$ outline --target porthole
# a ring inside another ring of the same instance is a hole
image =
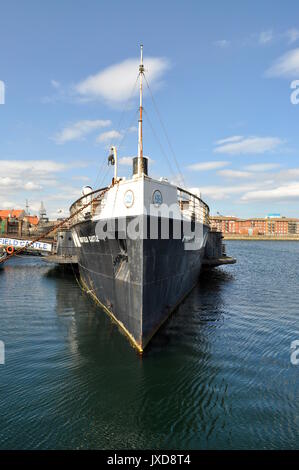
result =
[[[127,190],[124,195],[124,203],[127,208],[129,208],[133,206],[134,202],[134,194],[132,190]]]
[[[155,190],[153,194],[153,205],[154,203],[155,207],[159,207],[162,204],[163,200],[161,192],[159,190]]]

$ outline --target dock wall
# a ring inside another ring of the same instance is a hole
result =
[[[299,241],[299,234],[295,235],[285,235],[287,236],[279,235],[249,235],[229,234],[223,234],[223,238],[226,240],[237,240],[258,241]]]

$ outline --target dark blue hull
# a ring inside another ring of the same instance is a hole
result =
[[[115,239],[95,240],[96,222],[88,220],[78,224],[73,227],[79,241],[77,248],[78,260],[80,275],[87,290],[105,309],[123,329],[137,348],[142,351],[155,333],[172,312],[195,285],[199,276],[204,255],[205,245],[195,250],[186,250],[184,239],[174,239],[171,233],[169,239],[161,239],[160,234],[158,239],[140,239],[121,238],[122,234],[116,230]],[[204,225],[203,230],[204,239],[209,227]]]

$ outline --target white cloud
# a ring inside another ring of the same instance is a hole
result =
[[[225,139],[221,141],[216,142],[217,146],[214,150],[215,153],[221,153],[234,155],[243,154],[262,154],[271,151],[275,150],[279,145],[283,143],[281,139],[274,137],[258,137],[254,136],[248,137],[240,137],[239,135],[236,140],[236,136],[228,139],[235,139],[229,141]]]
[[[69,203],[71,203],[77,199],[81,196],[82,196],[82,192],[81,188],[74,187],[70,186],[65,186],[60,193],[53,193],[47,197],[47,202],[55,202],[55,206],[57,203],[57,201],[66,201]]]
[[[70,141],[79,140],[83,138],[87,135],[96,130],[111,125],[111,120],[81,120],[65,128],[59,133],[54,137],[55,143],[62,144]]]
[[[290,78],[298,78],[299,74],[299,48],[297,48],[289,51],[277,59],[274,63],[266,72],[266,76],[271,77],[276,77],[280,76]]]
[[[0,204],[4,207],[23,207],[26,198],[37,197],[41,199],[44,197],[47,201],[56,194],[60,199],[65,191],[65,185],[59,179],[60,174],[64,175],[66,171],[75,167],[79,168],[85,166],[85,163],[72,162],[71,164],[59,163],[52,160],[0,160],[1,173],[0,180]],[[8,206],[7,202],[13,202],[8,200],[8,197],[14,199],[14,203]],[[60,189],[58,192],[56,188],[59,185]],[[31,210],[33,207],[30,199]]]
[[[228,170],[222,170],[218,172],[218,174],[227,178],[233,179],[246,178],[244,179],[249,178],[253,176],[252,173],[244,171],[234,170],[230,170],[226,169]]]
[[[92,100],[103,99],[111,103],[120,103],[126,101],[130,96],[132,92],[132,88],[138,76],[139,59],[128,59],[120,63],[111,66],[83,80],[74,86],[74,91],[83,98],[87,100]],[[144,61],[146,75],[149,81],[152,85],[160,80],[165,71],[169,68],[169,64],[168,60],[164,58],[146,57]]]
[[[207,162],[203,162],[197,163],[190,165],[187,167],[189,170],[198,171],[205,171],[222,168],[229,165],[230,163],[231,162],[223,161],[209,161]]]
[[[59,82],[55,80],[51,80],[51,84],[53,88],[58,89],[56,88],[60,88],[60,84]]]
[[[134,157],[123,157],[119,159],[119,164],[122,165],[126,166],[130,166],[132,165],[132,161]]]
[[[271,42],[273,38],[273,34],[272,30],[268,30],[260,33],[259,38],[259,43],[263,45]]]
[[[174,174],[170,179],[170,183],[179,187],[184,188],[185,186],[184,176],[181,174]],[[157,175],[156,179],[160,178]]]
[[[256,172],[262,172],[272,170],[281,167],[281,165],[276,163],[261,163],[259,164],[255,164],[244,167],[245,169],[246,170]]]
[[[29,181],[24,184],[24,189],[28,191],[33,191],[42,189],[40,188],[42,187],[38,184],[34,182],[30,181]]]
[[[230,45],[230,41],[225,39],[220,39],[222,40],[218,40],[214,42],[214,45],[221,48],[225,48],[229,46]]]
[[[246,201],[259,201],[268,200],[277,201],[293,199],[299,199],[299,182],[291,182],[291,183],[277,187],[269,189],[256,190],[247,192],[242,196],[241,200]]]
[[[232,136],[224,139],[218,140],[214,143],[217,145],[220,145],[228,143],[236,142],[242,140],[243,138],[243,136]]]
[[[54,218],[61,217],[69,213],[69,208],[72,202],[79,198],[82,194],[80,187],[66,186],[60,186],[60,191],[52,193],[37,193],[37,196],[31,195],[29,198],[29,206],[31,211],[35,211],[37,212],[40,206],[40,201],[43,200],[47,213],[50,218]],[[19,200],[19,202],[15,201],[14,207],[24,207],[24,199]]]
[[[289,44],[291,44],[295,42],[299,39],[299,30],[295,28],[290,28],[292,29],[287,30],[285,34],[288,39]]]
[[[83,175],[74,175],[73,177],[72,175],[72,180],[77,181],[88,181],[91,179],[87,176]]]
[[[256,189],[256,184],[243,184],[245,185],[222,186],[221,185],[217,186],[204,186],[200,188],[203,198],[208,197],[214,200],[220,200],[229,198],[232,195],[244,193],[246,191],[250,191]]]
[[[123,156],[125,157],[121,157],[118,161],[120,165],[127,166],[132,166],[133,157],[134,158],[136,157],[134,156]],[[143,156],[148,159],[148,163],[151,164],[155,163],[153,162],[155,161],[147,156]]]
[[[242,46],[254,46],[258,45],[263,46],[284,41],[287,40],[288,44],[292,44],[296,42],[299,38],[299,30],[296,28],[289,28],[288,30],[274,34],[272,29],[265,30],[258,33],[253,33],[246,37],[242,39],[240,37],[239,44]],[[230,44],[230,41],[220,40],[213,43],[219,47],[225,47]]]
[[[96,141],[100,143],[107,142],[112,142],[121,138],[122,137],[122,133],[116,130],[111,130],[100,134],[97,138]]]
[[[276,180],[289,180],[289,181],[295,178],[298,178],[299,176],[299,168],[293,168],[289,169],[281,171],[274,176],[276,176]]]
[[[78,187],[74,187],[68,184],[72,177],[71,171],[75,168],[82,168],[86,166],[86,163],[74,161],[71,163],[58,163],[52,160],[0,160],[1,175],[0,178],[0,207],[5,209],[20,208],[24,208],[26,199],[28,199],[31,213],[39,210],[40,202],[43,199],[49,216],[53,217],[57,215],[57,207],[64,207],[67,214],[70,204],[79,197],[81,192],[80,187],[82,183]]]
[[[4,176],[0,176],[0,193],[8,194],[8,192],[12,193],[23,190],[26,191],[36,191],[42,189],[41,180],[46,186],[47,182],[47,178],[54,173],[64,170],[66,166],[49,160],[40,161],[26,160],[28,161],[16,160],[0,160],[1,172]]]
[[[3,209],[14,209],[16,207],[14,201],[8,200],[0,199],[0,208]]]
[[[67,165],[62,163],[58,163],[52,160],[4,160],[0,159],[1,174],[4,175],[14,177],[24,177],[25,175],[38,176],[47,175],[50,173],[54,173],[62,171],[66,169]]]

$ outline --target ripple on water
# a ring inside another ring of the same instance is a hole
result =
[[[290,363],[290,343],[299,337],[298,321],[299,303],[298,289],[299,265],[295,262],[299,253],[299,242],[236,242],[227,243],[227,252],[239,259],[236,265],[204,273],[196,287],[153,339],[142,359],[135,351],[113,323],[78,287],[72,275],[62,275],[37,259],[19,258],[6,265],[0,273],[0,338],[6,343],[6,365],[0,367],[0,448],[167,448],[171,449],[200,448],[298,448],[298,368]]]

